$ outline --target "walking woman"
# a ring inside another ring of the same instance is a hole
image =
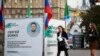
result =
[[[58,49],[57,56],[60,56],[61,51],[64,51],[66,56],[68,56],[68,49],[66,45],[68,45],[68,41],[67,43],[68,38],[67,33],[63,30],[65,29],[61,26],[58,26],[58,30],[59,30],[57,34],[58,45]]]
[[[90,53],[91,51],[91,56],[96,56],[97,43],[98,35],[97,31],[96,26],[94,23],[90,23],[89,25],[88,32],[89,41]]]

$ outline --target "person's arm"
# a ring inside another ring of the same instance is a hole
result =
[[[65,35],[65,39],[64,39],[67,46],[69,47],[68,40],[68,36],[66,32],[65,31],[64,37]]]
[[[58,34],[57,32],[57,36],[58,38]]]
[[[64,32],[64,37],[65,35],[66,40],[68,40],[68,36],[66,32]]]
[[[99,38],[97,37],[99,36],[98,33],[96,29],[93,33],[93,37]]]
[[[58,31],[57,36],[57,40],[60,41],[58,39],[59,33]]]

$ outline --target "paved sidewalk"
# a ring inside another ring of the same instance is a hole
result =
[[[69,56],[90,56],[90,50],[69,50]],[[97,54],[95,55],[100,56],[100,50],[97,50]]]
[[[90,50],[70,50],[68,51],[69,55],[70,56],[90,56]],[[97,50],[97,56],[100,56],[100,50]],[[2,52],[1,54],[0,52],[0,56],[3,56]]]

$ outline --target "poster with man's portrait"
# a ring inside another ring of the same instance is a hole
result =
[[[43,52],[43,19],[41,18],[32,18],[28,19],[13,19],[5,20],[5,35],[4,42],[5,40],[4,45],[5,45],[4,48],[4,56],[42,56]]]
[[[36,22],[32,22],[28,24],[30,25],[27,26],[27,32],[31,37],[35,37],[38,36],[39,32],[40,34],[40,25]]]

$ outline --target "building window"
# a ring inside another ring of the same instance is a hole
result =
[[[27,15],[23,15],[23,18],[27,17],[25,16]]]
[[[18,13],[22,12],[18,9],[17,12]]]
[[[24,9],[22,12],[22,14],[26,14],[26,10]]]
[[[17,13],[17,9],[16,8],[15,13]]]
[[[30,3],[32,3],[32,0],[30,0]]]
[[[22,2],[22,0],[19,1]]]
[[[11,15],[12,17],[10,18],[15,18],[15,15]]]
[[[9,14],[9,10],[5,9],[5,14]]]
[[[15,18],[18,18],[18,15],[16,15]]]
[[[4,8],[7,8],[6,2],[4,5]]]
[[[51,8],[52,6],[52,0],[49,0],[49,4]]]
[[[8,18],[11,18],[11,15],[8,15]]]
[[[8,14],[12,14],[12,9],[9,9],[8,12]]]
[[[17,12],[18,15],[21,15],[22,14],[22,10],[20,9],[18,9]]]
[[[16,14],[14,9],[13,11],[12,9],[12,14]]]
[[[32,5],[29,7],[32,8]]]
[[[11,5],[7,6],[10,8],[11,8]]]
[[[7,16],[7,15],[5,15],[4,17],[6,20]]]
[[[6,3],[6,0],[3,1]]]
[[[38,1],[40,0],[35,0],[36,3],[40,2]]]
[[[15,2],[16,4],[18,0],[15,0]]]
[[[11,2],[11,0],[8,1]]]
[[[29,0],[25,0],[27,1]]]

